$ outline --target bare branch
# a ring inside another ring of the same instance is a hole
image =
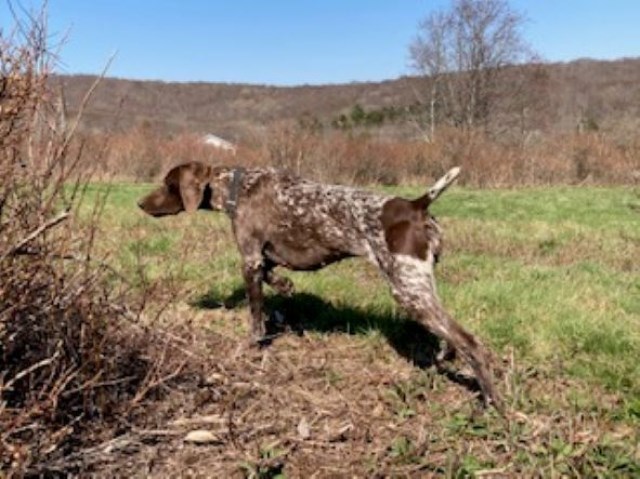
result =
[[[501,94],[498,73],[506,67],[519,64],[531,58],[530,50],[522,38],[520,30],[525,17],[510,8],[506,0],[455,0],[450,9],[434,12],[421,23],[419,33],[409,49],[414,68],[431,79],[431,129],[438,119],[462,127],[486,126],[491,116],[497,96]]]
[[[0,260],[4,260],[8,256],[14,255],[20,251],[29,243],[48,230],[54,227],[68,218],[70,214],[67,210],[43,223],[35,230],[20,241],[1,256]]]
[[[60,349],[56,349],[56,351],[53,356],[44,359],[19,372],[12,378],[4,384],[0,386],[0,391],[10,390],[15,383],[25,377],[39,369],[48,366],[54,362],[58,357],[60,353]]]

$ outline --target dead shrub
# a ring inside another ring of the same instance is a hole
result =
[[[96,177],[104,180],[153,181],[159,179],[171,167],[177,164],[190,161],[197,161],[220,164],[232,162],[234,155],[228,152],[224,152],[203,143],[201,137],[192,133],[184,133],[166,136],[160,134],[144,123],[127,131],[116,133],[95,133],[78,135],[76,142],[82,144],[87,155],[100,159],[92,165]]]
[[[366,132],[313,130],[304,132],[301,125],[290,124],[267,130],[254,141],[252,160],[245,162],[242,154],[234,162],[248,166],[252,165],[277,166],[321,181],[363,185],[380,184],[388,185],[405,184],[424,185],[454,166],[461,166],[464,172],[460,179],[461,184],[474,187],[510,187],[561,184],[578,184],[586,181],[595,184],[627,184],[634,181],[633,172],[640,171],[637,144],[618,145],[608,136],[600,131],[581,134],[533,135],[525,142],[500,141],[479,130],[462,130],[451,127],[441,127],[432,141],[386,138]]]
[[[79,173],[88,171],[82,145],[72,143],[76,121],[65,122],[47,85],[53,61],[47,49],[44,11],[19,22],[13,34],[6,36],[0,31],[0,242],[0,475],[41,475],[82,469],[82,461],[66,462],[69,455],[86,445],[110,436],[115,428],[125,426],[131,414],[144,403],[145,396],[166,378],[178,375],[185,364],[160,334],[136,324],[127,287],[107,265],[104,258],[94,258],[93,244],[100,212],[100,203],[87,220],[78,220],[78,208],[86,178]]]
[[[144,123],[128,131],[109,135],[89,133],[79,141],[89,155],[101,158],[94,166],[102,178],[142,181],[157,181],[171,166],[188,161],[199,161],[212,164],[238,164],[246,167],[265,166],[280,168],[321,181],[363,185],[425,184],[455,165],[462,166],[464,173],[460,179],[462,184],[475,187],[510,187],[557,184],[628,184],[634,182],[640,169],[638,141],[618,144],[612,136],[602,131],[581,133],[532,133],[520,138],[496,138],[480,130],[466,130],[442,126],[430,140],[387,137],[367,129],[342,131],[315,126],[311,128],[300,122],[282,121],[245,136],[234,155],[203,143],[201,135],[187,132],[171,135],[160,134]]]

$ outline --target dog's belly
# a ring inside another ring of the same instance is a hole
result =
[[[293,270],[308,271],[316,270],[330,264],[355,255],[351,252],[344,250],[328,247],[318,243],[311,238],[306,238],[301,241],[299,237],[297,241],[285,241],[281,240],[272,242],[268,241],[265,245],[263,253],[269,260],[276,264]]]
[[[288,194],[281,197],[272,221],[262,229],[262,238],[264,242],[263,254],[275,264],[295,270],[315,270],[345,258],[368,255],[367,241],[362,232],[362,225],[353,219],[353,209],[351,196],[352,190],[347,188],[328,188],[331,194],[327,193],[327,187],[305,183],[289,189]]]

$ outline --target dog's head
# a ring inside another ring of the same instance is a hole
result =
[[[191,162],[174,167],[166,174],[163,185],[147,195],[138,202],[138,206],[145,212],[151,216],[158,217],[169,215],[175,215],[183,211],[191,213],[198,209],[217,210],[222,210],[228,198],[229,185],[233,176],[231,170],[225,167],[213,167],[197,162]]]

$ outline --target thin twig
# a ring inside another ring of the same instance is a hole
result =
[[[56,360],[60,353],[60,349],[57,349],[53,356],[44,359],[32,365],[26,369],[21,371],[6,383],[0,387],[0,391],[4,390],[8,390],[12,388],[13,384],[18,381],[24,377],[41,368],[49,365]]]
[[[64,151],[66,146],[70,143],[75,134],[86,107],[95,90],[99,84],[104,78],[112,63],[116,56],[117,51],[110,56],[105,65],[105,66],[100,74],[94,81],[89,89],[85,94],[81,102],[77,112],[73,120],[72,124],[67,133],[63,148],[60,150]]]
[[[15,254],[24,248],[25,245],[32,241],[46,231],[50,229],[68,218],[70,214],[68,211],[64,211],[64,212],[42,224],[35,230],[11,248],[0,257],[0,260],[4,260],[7,257]]]
[[[47,253],[47,257],[51,259],[73,261],[80,263],[87,263],[108,271],[114,275],[121,281],[128,286],[132,286],[131,281],[116,269],[108,263],[99,259],[84,257],[69,253],[64,254],[54,253]],[[27,249],[23,247],[8,253],[8,255],[19,256],[36,256],[44,254],[40,249]]]

